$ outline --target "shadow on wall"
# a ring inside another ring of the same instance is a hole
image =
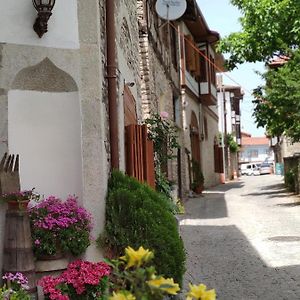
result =
[[[219,299],[229,300],[234,299],[263,299],[267,300],[284,299],[300,299],[300,289],[299,285],[300,277],[300,265],[295,265],[277,268],[268,267],[240,230],[235,226],[181,226],[181,233],[187,253],[187,270],[184,283],[184,287],[186,290],[189,282],[195,283],[202,282],[210,288],[215,288]]]

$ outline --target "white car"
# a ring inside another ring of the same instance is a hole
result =
[[[252,164],[247,164],[244,166],[243,167],[245,168],[242,168],[241,173],[243,175],[251,176],[254,175],[260,175],[259,166],[260,166],[259,164],[251,163]]]
[[[260,175],[269,174],[273,173],[272,169],[273,171],[273,169],[271,164],[267,163],[262,163],[260,167]]]

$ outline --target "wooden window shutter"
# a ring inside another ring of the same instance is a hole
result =
[[[126,148],[125,146],[126,154],[126,171],[127,175],[134,177],[138,180],[142,182],[147,182],[151,187],[155,189],[155,181],[154,158],[154,152],[153,141],[148,139],[147,125],[142,125],[132,124],[125,127],[125,136]]]
[[[200,55],[196,50],[195,52],[195,63],[196,67],[195,74],[197,81],[200,81],[201,70],[200,65]]]
[[[185,38],[185,50],[186,62],[186,66],[187,70],[191,72],[195,72],[196,70],[196,66],[195,51],[193,47],[194,44],[193,39],[191,35],[186,35]]]
[[[200,54],[200,71],[201,69],[200,77],[200,81],[203,82],[207,82],[207,62],[204,56],[206,56],[206,52],[207,51],[203,50],[201,51],[203,55]]]

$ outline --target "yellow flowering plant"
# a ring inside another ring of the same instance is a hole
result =
[[[106,261],[112,268],[111,276],[112,284],[112,295],[107,298],[110,300],[161,300],[168,296],[172,296],[178,294],[180,290],[179,284],[174,282],[173,278],[165,278],[161,275],[156,274],[155,267],[150,264],[154,256],[153,252],[140,246],[138,250],[128,247],[125,250],[125,255],[115,260]],[[186,296],[186,300],[216,300],[216,294],[214,290],[207,290],[205,284],[195,285],[190,284],[190,290]]]

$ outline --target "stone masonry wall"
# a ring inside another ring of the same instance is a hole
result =
[[[137,3],[138,13],[139,35],[140,36],[139,43],[140,70],[141,86],[141,98],[143,118],[144,119],[148,118],[153,113],[159,113],[165,110],[169,115],[169,119],[174,120],[173,109],[173,99],[174,93],[179,94],[179,75],[171,63],[171,55],[165,41],[162,37],[162,30],[166,29],[161,27],[159,29],[154,25],[155,21],[161,25],[165,22],[158,19],[154,11],[154,7],[152,6],[147,7],[147,2],[143,0],[138,0]],[[177,166],[176,158],[168,163],[168,175],[169,179],[176,182],[178,181]],[[146,16],[146,11],[148,11],[148,16]],[[179,127],[179,132],[182,130]]]
[[[59,68],[70,75],[77,84],[79,93],[81,110],[82,170],[83,187],[83,198],[79,200],[89,211],[93,212],[95,226],[93,234],[96,238],[103,229],[105,212],[105,199],[108,171],[107,151],[106,147],[107,143],[107,111],[105,89],[106,80],[105,75],[105,32],[105,2],[96,0],[87,1],[83,0],[78,0],[78,23],[80,47],[76,49],[65,49],[40,46],[17,43],[12,44],[8,43],[0,44],[0,156],[7,150],[7,114],[8,92],[12,87],[15,76],[23,69],[37,64],[47,57]],[[99,260],[100,254],[94,244],[87,250],[86,259]],[[3,246],[3,229],[4,219],[3,212],[6,208],[0,206],[0,245]],[[2,265],[2,249],[0,249],[0,269]],[[51,27],[49,27],[49,34],[45,38],[49,38]],[[5,12],[0,11],[0,17]]]

